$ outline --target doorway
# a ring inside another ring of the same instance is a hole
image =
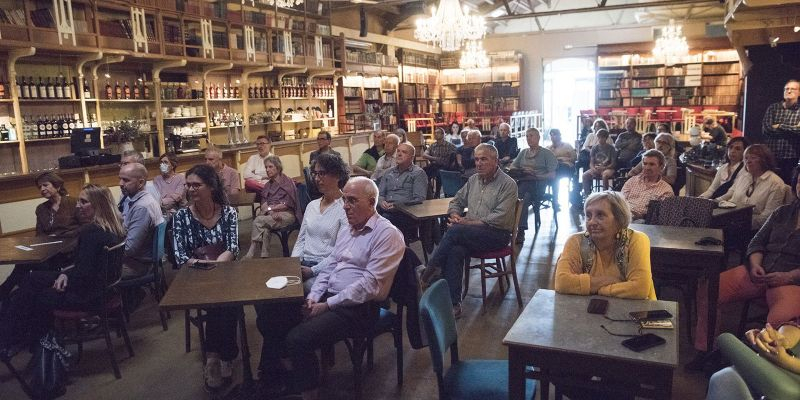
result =
[[[578,136],[577,120],[581,110],[594,109],[595,105],[595,60],[591,58],[544,59],[544,87],[543,110],[544,125],[546,132],[550,128],[557,128],[561,131],[563,140],[567,143],[574,144]],[[543,140],[549,145],[549,135],[543,132]]]

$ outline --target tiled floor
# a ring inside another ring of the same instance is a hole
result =
[[[89,343],[84,352],[84,359],[72,370],[72,382],[64,399],[203,399],[211,397],[202,389],[202,369],[196,334],[193,329],[194,345],[192,353],[184,353],[183,315],[173,314],[166,332],[161,329],[154,301],[150,298],[133,314],[130,329],[136,356],[128,359],[121,340],[117,340],[117,351],[123,376],[121,380],[115,380],[100,341]],[[501,340],[520,312],[512,291],[504,295],[490,282],[490,297],[484,305],[480,296],[480,279],[476,276],[471,281],[470,293],[463,305],[464,315],[458,322],[460,353],[461,358],[507,358],[507,352]],[[365,376],[364,399],[433,399],[437,397],[436,380],[431,368],[428,349],[414,350],[405,342],[404,357],[405,381],[401,388],[396,385],[395,352],[390,334],[376,340],[375,369]],[[565,207],[558,215],[560,230],[555,231],[551,211],[541,213],[544,218],[540,232],[535,236],[530,230],[519,256],[518,268],[524,304],[530,299],[538,288],[553,288],[555,263],[567,237],[580,229],[581,216]],[[352,384],[351,365],[342,344],[337,346],[337,361],[322,390],[324,399],[352,399]],[[702,374],[684,372],[682,367],[675,371],[673,399],[704,399],[707,382]],[[4,367],[0,366],[0,399],[24,399],[19,387]],[[248,328],[253,366],[257,365],[261,338],[255,327],[253,309],[247,306]],[[685,335],[681,335],[681,363],[689,362],[693,354]],[[249,237],[250,221],[241,221],[240,235],[244,241]],[[21,355],[14,361],[21,367],[26,362],[27,356]],[[567,190],[562,190],[562,204],[566,203]],[[415,250],[421,251],[417,243]]]

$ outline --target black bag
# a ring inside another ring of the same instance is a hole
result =
[[[39,340],[39,344],[33,356],[32,363],[34,365],[33,376],[30,387],[31,386],[35,399],[50,399],[60,397],[66,393],[67,372],[68,360],[70,353],[63,347],[58,342],[52,333],[48,333]]]

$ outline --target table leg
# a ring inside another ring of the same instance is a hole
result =
[[[253,377],[250,362],[250,356],[249,347],[247,339],[246,325],[244,312],[242,309],[242,314],[239,321],[240,335],[240,342],[242,356],[243,372],[243,380],[242,387],[245,389],[252,387],[253,383]]]
[[[520,351],[513,346],[509,346],[509,399],[518,400],[523,400],[525,397],[525,363],[524,358]]]
[[[708,351],[712,351],[715,338],[717,318],[717,307],[719,291],[719,285],[720,273],[724,270],[726,257],[723,256],[720,262],[719,268],[716,270],[712,270],[710,276],[708,276],[708,311],[707,342],[707,347]]]

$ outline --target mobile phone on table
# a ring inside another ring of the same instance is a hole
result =
[[[640,352],[653,347],[667,343],[666,340],[661,337],[654,334],[649,333],[628,339],[627,339],[622,342],[622,345],[631,350],[636,352]]]
[[[189,267],[202,270],[210,270],[215,268],[216,267],[216,263],[211,261],[198,260],[193,264]]]
[[[594,298],[590,300],[587,308],[587,312],[593,314],[600,314],[602,315],[606,313],[608,306],[608,301],[604,299]]]
[[[667,311],[668,310],[656,310],[642,311],[630,312],[629,314],[631,318],[637,321],[660,320],[668,319],[672,318],[672,314]]]

